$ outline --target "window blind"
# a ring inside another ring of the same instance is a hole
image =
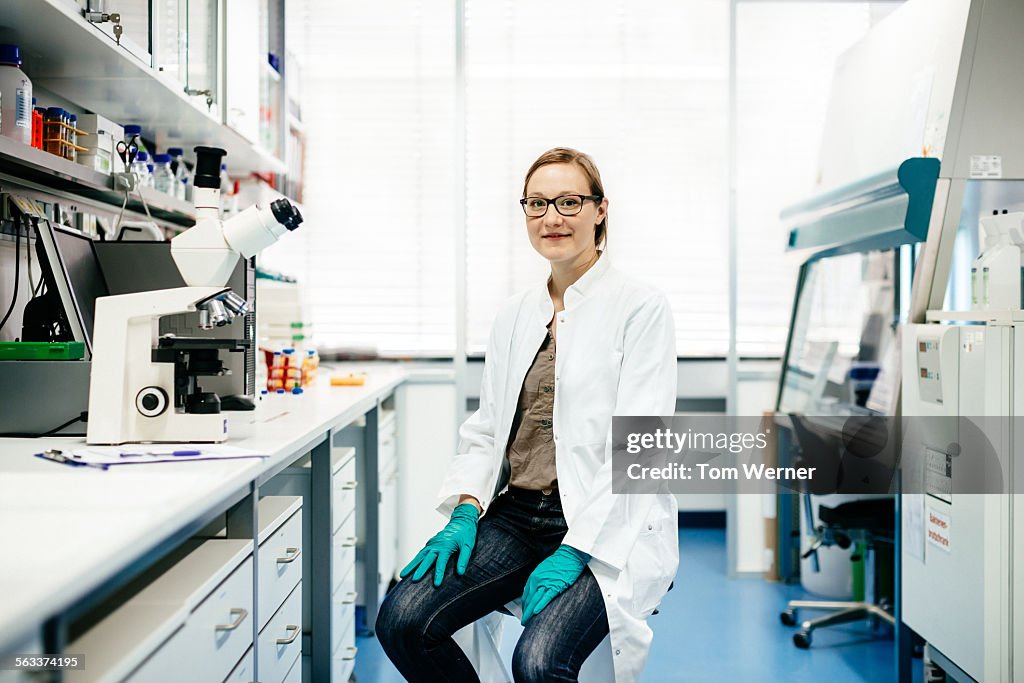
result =
[[[305,169],[305,212],[305,252],[300,272],[292,273],[307,287],[318,345],[376,347],[384,355],[451,355],[455,349],[454,236],[456,214],[454,192],[454,6],[452,2],[397,0],[369,3],[330,3],[319,0],[293,0],[287,4],[287,29],[302,64],[302,110],[308,142]]]
[[[729,341],[726,281],[728,1],[702,0],[680,3],[595,0],[548,3],[537,0],[466,1],[466,5],[468,344],[469,353],[483,351],[493,315],[501,301],[515,292],[542,283],[550,267],[529,245],[519,204],[525,171],[539,154],[554,146],[572,146],[593,156],[601,172],[609,202],[609,255],[617,267],[665,291],[673,304],[680,355],[722,355]]]
[[[609,200],[609,256],[619,268],[665,291],[674,307],[680,356],[724,356],[728,347],[728,313],[729,1],[721,0],[657,1],[583,0],[465,0],[466,158],[454,159],[455,55],[454,1],[391,0],[370,4],[293,0],[287,4],[289,49],[298,53],[303,65],[302,109],[309,143],[305,169],[307,227],[290,242],[287,261],[308,289],[320,344],[376,346],[385,354],[448,355],[455,349],[455,164],[465,164],[468,350],[482,353],[496,309],[507,296],[543,282],[549,266],[529,245],[519,201],[525,170],[540,153],[553,146],[572,146],[591,154],[601,170]],[[738,353],[743,356],[781,356],[789,321],[797,263],[785,254],[786,227],[778,221],[780,209],[811,194],[833,60],[895,4],[847,2],[740,2],[737,6],[737,87]]]
[[[737,332],[737,351],[740,356],[781,356],[784,350],[794,296],[799,259],[784,253],[789,227],[780,222],[780,210],[813,195],[829,90],[836,58],[860,39],[882,14],[871,2],[740,2],[737,7]]]

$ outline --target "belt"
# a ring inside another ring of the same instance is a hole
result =
[[[553,494],[557,499],[557,488],[551,488],[540,490],[535,490],[509,486],[508,493],[511,497],[521,500],[528,501],[541,501],[550,500]]]

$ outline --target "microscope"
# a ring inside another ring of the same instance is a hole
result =
[[[187,286],[97,298],[96,302],[87,433],[88,444],[116,444],[150,442],[223,442],[228,436],[227,419],[222,415],[217,394],[201,390],[201,378],[227,374],[219,352],[245,350],[240,340],[158,335],[160,317],[197,310],[203,330],[225,325],[236,316],[245,316],[249,303],[226,286],[239,257],[249,258],[299,226],[303,217],[287,199],[276,200],[267,207],[255,205],[227,220],[220,219],[220,172],[224,149],[197,146],[193,198],[197,223],[171,240],[171,255]]]

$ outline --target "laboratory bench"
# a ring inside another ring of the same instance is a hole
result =
[[[394,472],[394,392],[411,374],[399,364],[340,365],[341,372],[368,371],[364,386],[330,386],[325,376],[301,395],[273,396],[249,413],[230,413],[228,444],[260,453],[264,458],[114,466],[107,470],[60,465],[33,456],[46,449],[74,450],[85,446],[83,438],[0,439],[0,546],[5,550],[0,572],[0,657],[18,654],[84,654],[86,669],[65,671],[64,681],[177,680],[346,681],[354,665],[356,585],[370,587],[361,598],[363,623],[371,626],[395,561],[393,512],[380,513],[381,494],[356,497],[356,490],[377,491]],[[17,671],[0,671],[0,682],[31,680]],[[357,554],[357,520],[364,537]]]

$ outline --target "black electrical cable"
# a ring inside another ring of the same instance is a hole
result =
[[[87,422],[88,418],[88,411],[82,411],[79,416],[72,419],[52,429],[42,433],[22,433],[18,432],[8,433],[0,433],[0,438],[40,438],[52,436],[58,432],[80,421]]]
[[[17,301],[20,281],[20,255],[21,233],[21,228],[20,224],[16,224],[15,237],[15,262],[14,289],[10,304],[6,313],[0,323],[0,330],[2,330],[13,312]]]

